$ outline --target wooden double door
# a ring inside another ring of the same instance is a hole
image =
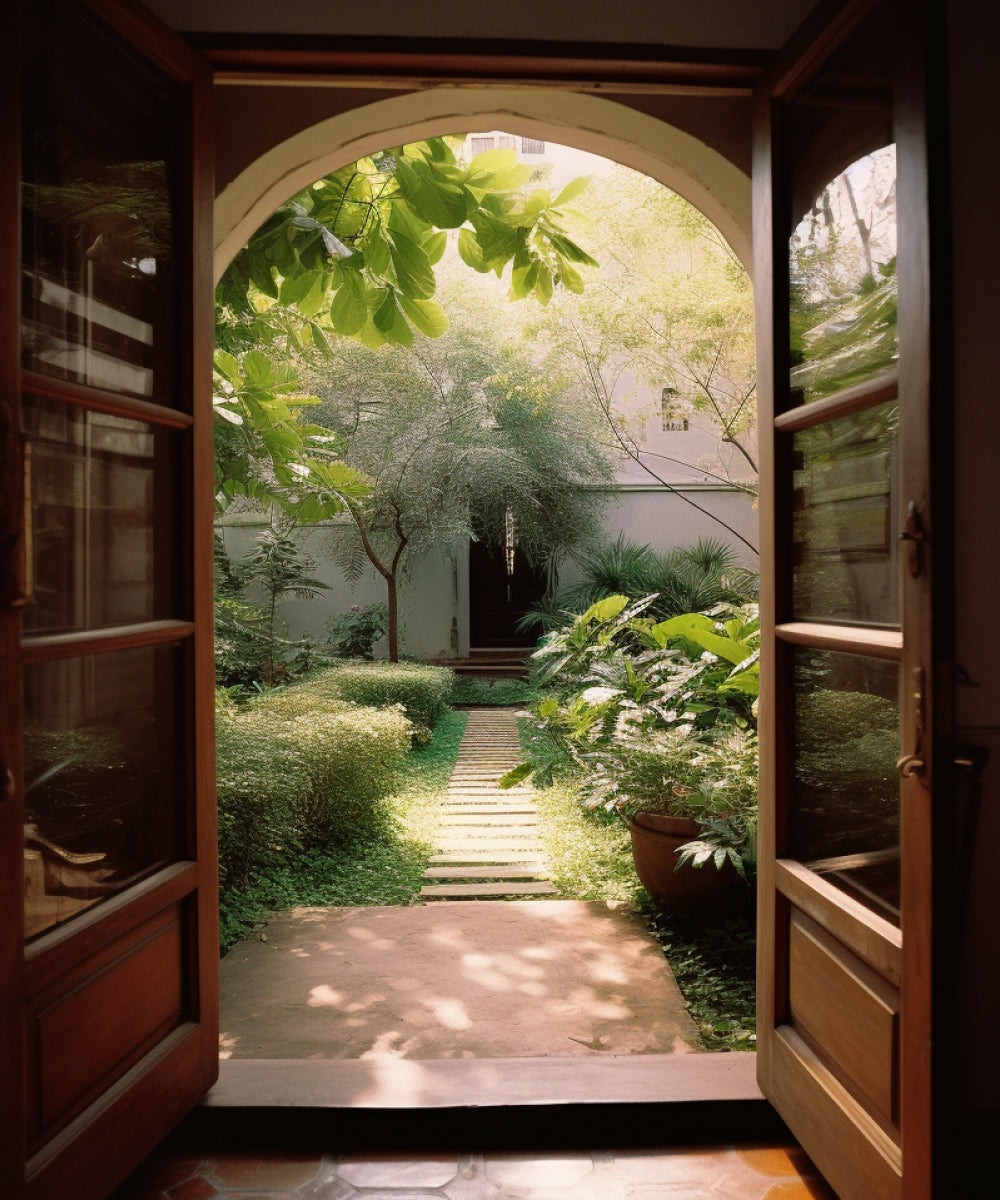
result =
[[[22,165],[0,180],[5,271],[0,279],[0,482],[4,500],[0,542],[0,778],[0,1093],[0,1193],[10,1197],[100,1199],[203,1094],[217,1074],[217,966],[211,660],[211,165],[209,73],[197,57],[133,5],[107,0],[35,0],[6,10],[4,94],[4,161]],[[767,74],[759,90],[754,172],[757,309],[760,313],[764,652],[762,705],[759,1061],[761,1086],[844,1200],[932,1194],[933,984],[941,947],[932,942],[941,868],[930,852],[935,813],[951,768],[947,715],[947,492],[946,417],[934,403],[933,220],[929,188],[924,8],[857,1],[829,6]]]

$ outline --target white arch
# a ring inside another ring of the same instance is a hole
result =
[[[251,163],[215,199],[215,281],[264,220],[284,201],[319,178],[360,157],[392,145],[432,136],[478,129],[500,129],[593,152],[653,177],[691,202],[712,221],[746,267],[750,267],[751,186],[749,178],[726,158],[694,137],[655,118],[603,98],[541,89],[500,89],[440,87],[379,101],[321,121],[280,143]]]

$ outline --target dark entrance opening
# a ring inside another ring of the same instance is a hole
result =
[[[518,621],[545,593],[545,579],[543,570],[532,566],[517,547],[507,548],[478,541],[470,543],[470,643],[473,650],[520,648],[533,646],[538,636],[537,630],[520,631],[515,627]]]

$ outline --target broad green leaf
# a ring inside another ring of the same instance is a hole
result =
[[[659,623],[653,626],[650,631],[659,642],[661,636],[665,638],[683,636],[689,636],[691,630],[701,630],[712,631],[713,623],[710,617],[699,613],[691,614],[682,614]]]
[[[251,245],[248,252],[249,268],[252,281],[259,291],[274,299],[278,299],[278,289],[274,279],[273,268],[259,246]]]
[[[461,227],[469,214],[469,204],[465,193],[458,187],[432,175],[426,164],[400,159],[397,164],[397,177],[409,204],[416,214],[436,227],[442,229]]]
[[[431,234],[424,239],[422,246],[430,264],[436,264],[442,257],[447,246],[447,232],[442,230]]]
[[[241,381],[242,375],[238,361],[230,354],[221,350],[216,350],[214,356],[214,366],[230,383],[237,384]]]
[[[551,244],[558,252],[571,261],[593,266],[599,266],[598,262],[579,246],[569,238],[563,235],[554,233],[549,235],[549,240]]]
[[[376,229],[364,239],[367,263],[370,270],[375,276],[383,276],[390,266],[391,258],[389,246],[380,229]]]
[[[330,309],[331,320],[336,331],[345,336],[355,336],[360,330],[369,316],[365,285],[359,273],[351,272],[345,275],[344,281],[335,293]]]
[[[510,788],[520,783],[531,775],[533,770],[533,765],[529,762],[523,762],[502,776],[499,782],[501,788]]]
[[[404,313],[413,325],[427,337],[435,338],[443,334],[448,327],[448,319],[443,308],[437,301],[422,299],[412,299],[401,295],[399,299]]]
[[[279,290],[279,302],[283,305],[289,307],[296,305],[309,294],[323,273],[317,270],[311,270],[300,273],[294,273],[287,276],[282,280]]]
[[[735,664],[741,664],[749,655],[752,649],[743,643],[737,642],[713,632],[702,630],[692,630],[685,635],[691,640],[717,656]]]
[[[563,261],[560,265],[559,272],[559,282],[570,291],[576,294],[581,294],[584,289],[582,278],[576,270],[570,266],[568,262]]]
[[[296,307],[302,316],[308,318],[314,317],[325,304],[328,292],[326,274],[322,271],[315,272],[316,278],[311,289],[298,303]]]
[[[574,179],[563,188],[557,196],[552,207],[558,207],[573,200],[583,192],[589,185],[591,181],[589,176],[582,176]]]
[[[417,299],[426,299],[433,295],[435,290],[435,277],[426,253],[421,246],[402,234],[395,233],[390,250],[398,284],[403,293]]]
[[[459,231],[458,240],[458,247],[459,253],[464,262],[478,272],[484,273],[490,269],[484,259],[482,251],[475,233],[470,229],[464,228]]]
[[[495,149],[485,151],[475,156],[470,163],[466,173],[468,179],[480,175],[491,175],[497,172],[505,171],[518,165],[518,159],[516,151],[511,149]]]
[[[552,276],[550,270],[545,265],[540,265],[538,276],[535,288],[535,294],[537,298],[542,305],[547,305],[551,299],[553,294],[553,289]]]
[[[544,189],[536,189],[529,197],[524,206],[524,213],[529,216],[535,215],[551,206],[551,197],[548,191]]]
[[[275,382],[275,375],[272,363],[267,356],[259,351],[251,351],[245,355],[242,361],[242,368],[247,382],[258,388],[265,388]]]
[[[578,621],[582,624],[590,620],[596,620],[601,622],[609,620],[618,615],[629,604],[628,597],[621,595],[614,595],[600,600],[591,605]]]
[[[516,299],[521,299],[529,295],[534,289],[539,274],[540,264],[537,260],[525,267],[517,267],[512,271],[511,282],[511,291]]]

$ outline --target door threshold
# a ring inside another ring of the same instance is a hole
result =
[[[348,1060],[233,1059],[221,1061],[219,1079],[188,1122],[187,1138],[212,1144],[258,1144],[265,1131],[268,1144],[314,1145],[318,1142],[386,1148],[389,1129],[394,1148],[466,1145],[487,1147],[663,1145],[703,1140],[744,1141],[785,1135],[785,1127],[756,1086],[756,1053],[731,1052],[617,1056],[605,1058],[527,1058],[412,1060],[395,1058]]]

